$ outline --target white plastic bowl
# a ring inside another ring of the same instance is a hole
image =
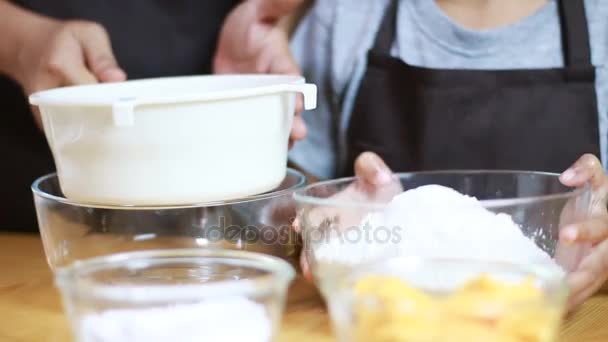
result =
[[[269,191],[279,185],[285,176],[289,133],[295,108],[296,93],[304,94],[304,109],[316,108],[316,86],[304,83],[304,79],[296,76],[262,75],[225,75],[164,78],[61,88],[36,93],[30,96],[30,103],[39,107],[46,136],[54,157],[61,187],[66,197],[80,202],[115,205],[173,205],[232,199]]]

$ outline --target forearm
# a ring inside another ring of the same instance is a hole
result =
[[[7,0],[0,0],[0,31],[3,37],[0,41],[0,74],[5,74],[15,79],[19,80],[19,55],[23,48],[34,34],[44,34],[44,27],[53,23],[52,19],[38,15],[34,13],[21,8]]]
[[[249,0],[257,3],[259,12],[262,17],[272,18],[276,19],[291,14],[302,5],[311,0]]]
[[[291,36],[298,24],[306,13],[312,4],[314,0],[301,0],[298,6],[288,14],[280,19],[279,25],[286,30],[289,34]]]

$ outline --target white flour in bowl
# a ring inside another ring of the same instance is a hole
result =
[[[80,318],[79,324],[76,332],[78,342],[208,342],[226,342],[237,341],[270,342],[272,337],[272,325],[264,306],[243,297],[208,300],[194,304],[182,304],[173,306],[163,307],[128,309],[112,309],[96,314],[87,314]]]
[[[477,199],[462,194],[450,188],[437,185],[428,185],[407,191],[395,197],[384,210],[370,214],[362,221],[361,228],[367,224],[368,236],[357,239],[352,231],[345,235],[336,234],[327,241],[318,244],[314,250],[315,259],[319,263],[346,264],[351,265],[386,257],[409,256],[436,258],[456,258],[506,262],[519,264],[544,263],[557,266],[550,256],[523,234],[519,226],[507,214],[496,214],[484,208]]]

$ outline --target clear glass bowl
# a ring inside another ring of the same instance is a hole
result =
[[[324,272],[333,273],[348,269],[359,262],[355,259],[345,263],[345,254],[340,251],[343,245],[331,247],[336,260],[320,257],[319,250],[330,242],[338,233],[343,242],[354,243],[370,236],[363,223],[366,215],[381,212],[396,194],[425,185],[435,184],[449,187],[467,195],[476,197],[485,208],[496,213],[508,214],[526,236],[553,258],[567,271],[577,266],[588,246],[558,244],[560,227],[584,218],[588,215],[591,191],[587,189],[570,189],[561,184],[557,174],[513,171],[439,171],[395,174],[393,184],[375,188],[361,179],[349,178],[316,183],[296,191],[294,196],[298,210],[298,226],[302,233],[305,255],[312,273],[319,284]],[[362,263],[396,255],[388,253],[383,255],[385,249],[369,249],[366,256],[358,255]],[[397,240],[391,239],[393,232],[390,228],[382,234],[382,243],[389,244]],[[399,238],[407,239],[407,235],[401,234]],[[402,233],[408,227],[399,227]]]
[[[351,270],[347,275],[331,279],[334,285],[327,294],[328,304],[335,332],[340,342],[373,342],[396,341],[411,342],[450,341],[459,342],[482,341],[520,341],[551,342],[556,340],[567,296],[567,290],[561,276],[544,268],[503,263],[451,259],[393,258],[382,261],[362,265]],[[464,291],[462,286],[483,276],[490,277],[470,286]],[[506,289],[502,286],[521,285],[527,281],[533,281],[523,287]],[[367,281],[365,291],[361,291],[361,282]]]
[[[102,206],[72,201],[62,195],[56,174],[44,176],[35,181],[32,186],[40,232],[49,265],[54,270],[77,260],[129,251],[174,248],[222,248],[254,251],[281,257],[295,264],[301,245],[298,235],[293,232],[292,223],[295,216],[294,191],[306,185],[306,176],[294,170],[288,170],[286,177],[280,186],[274,191],[237,200],[179,206],[162,207]]]
[[[65,308],[77,342],[95,341],[100,342],[211,341],[246,340],[258,342],[267,342],[272,340],[279,326],[285,302],[287,289],[295,274],[294,269],[284,260],[271,256],[243,251],[190,249],[175,249],[171,250],[130,252],[80,261],[59,269],[55,272],[56,283],[62,294]]]

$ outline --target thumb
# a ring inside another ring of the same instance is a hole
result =
[[[384,185],[390,183],[392,180],[392,173],[388,166],[384,162],[377,154],[370,152],[364,152],[355,160],[355,172],[356,176],[361,178],[368,183],[375,185]]]
[[[79,40],[85,56],[86,62],[90,69],[95,75],[100,82],[114,82],[126,80],[126,73],[119,67],[112,50],[109,35],[103,27],[97,24],[91,24],[79,31],[77,37]]]

